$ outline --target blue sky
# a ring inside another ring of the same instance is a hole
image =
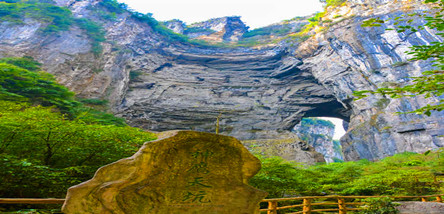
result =
[[[317,0],[254,0],[201,0],[117,0],[127,4],[133,9],[139,12],[146,13],[153,13],[153,17],[160,21],[164,21],[174,19],[179,19],[189,24],[196,22],[203,21],[213,18],[227,16],[241,16],[243,21],[252,29],[261,27],[298,16],[304,16],[312,14],[318,11],[322,11],[322,4]]]

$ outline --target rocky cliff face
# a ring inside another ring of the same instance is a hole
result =
[[[338,141],[334,141],[333,138],[335,130],[335,125],[329,121],[313,118],[304,118],[301,122],[293,128],[293,130],[299,138],[306,142],[311,146],[318,152],[322,154],[326,162],[330,163],[343,160],[343,156],[341,147]]]
[[[126,12],[117,14],[113,20],[104,19],[91,9],[108,11],[95,0],[55,0],[58,5],[68,7],[76,17],[84,17],[101,24],[105,28],[107,41],[102,43],[103,51],[99,56],[90,52],[92,45],[84,31],[75,26],[56,35],[43,35],[37,30],[46,24],[27,18],[21,26],[3,21],[0,25],[0,57],[29,55],[41,62],[46,70],[56,75],[59,81],[78,93],[81,97],[109,99],[112,112],[126,118],[130,124],[156,131],[176,129],[189,129],[203,131],[214,131],[217,116],[221,114],[221,133],[244,139],[267,139],[269,134],[288,132],[304,117],[327,116],[341,118],[349,122],[347,134],[341,141],[346,161],[364,158],[372,160],[405,151],[421,152],[444,146],[443,113],[433,113],[432,117],[404,114],[398,116],[395,112],[408,110],[438,99],[421,97],[397,100],[374,96],[354,102],[351,95],[354,90],[370,89],[389,84],[405,84],[409,77],[431,68],[429,62],[411,62],[405,53],[410,45],[427,44],[433,41],[443,41],[428,29],[415,33],[399,33],[383,30],[391,24],[378,28],[366,29],[359,26],[366,17],[380,16],[384,18],[397,16],[405,10],[421,10],[428,9],[417,1],[377,2],[354,1],[328,12],[328,16],[333,20],[329,27],[304,42],[284,42],[274,48],[261,49],[245,48],[226,48],[204,47],[174,41],[159,33],[150,25]],[[424,22],[417,20],[415,24],[420,25]],[[232,34],[226,38],[236,38]]]
[[[182,21],[178,20],[173,20],[164,22],[165,26],[177,33],[185,35],[190,38],[203,40],[211,43],[218,42],[235,42],[239,40],[248,29],[248,27],[241,21],[240,17],[234,16],[232,17],[228,17],[216,18],[201,22],[191,24],[187,26]]]
[[[407,77],[420,75],[421,71],[431,69],[430,63],[417,61],[413,62],[407,60],[411,57],[405,53],[411,45],[428,44],[433,41],[443,41],[428,29],[415,33],[398,33],[394,31],[384,31],[385,28],[392,27],[393,23],[389,22],[384,27],[367,29],[359,26],[366,16],[379,16],[385,19],[389,17],[395,17],[408,10],[426,10],[422,3],[411,1],[392,3],[386,3],[382,1],[371,4],[358,4],[335,9],[346,18],[332,26],[325,34],[320,34],[301,46],[310,45],[316,51],[312,55],[304,58],[303,68],[310,69],[319,82],[335,94],[339,100],[348,100],[351,91],[365,89],[371,89],[392,84],[403,84],[409,81]],[[424,152],[430,149],[435,149],[444,146],[442,122],[443,113],[435,112],[431,117],[409,114],[396,114],[396,112],[403,112],[410,111],[422,105],[435,101],[440,98],[425,99],[421,97],[395,100],[385,97],[372,96],[367,99],[350,102],[352,111],[347,133],[341,141],[343,147],[346,160],[354,160],[362,158],[373,160],[401,152],[407,151]],[[424,25],[423,21],[417,19],[415,25]],[[302,52],[299,56],[307,56]],[[357,14],[362,14],[360,18]]]
[[[186,27],[186,25],[183,21],[175,19],[175,20],[166,21],[161,24],[163,24],[168,28],[174,32],[179,34],[183,34]]]
[[[308,143],[304,141],[296,134],[291,132],[279,133],[272,132],[266,131],[262,131],[262,136],[268,137],[263,139],[247,140],[242,141],[242,144],[246,146],[253,154],[258,154],[262,156],[268,157],[277,156],[281,157],[286,160],[310,165],[316,163],[322,163],[327,161],[324,154],[316,150],[313,146]]]

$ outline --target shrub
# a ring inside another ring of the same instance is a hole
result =
[[[65,87],[57,83],[52,75],[41,70],[39,66],[40,64],[29,57],[23,58],[6,58],[0,59],[0,99],[4,100],[28,102],[45,106],[56,106],[60,112],[67,114],[68,118],[74,118],[79,117],[83,118],[84,122],[90,123],[113,124],[117,126],[126,126],[125,120],[103,112],[92,109],[75,100],[74,93],[70,91]],[[84,102],[93,102],[89,100]]]
[[[108,100],[96,99],[92,98],[94,99],[87,99],[79,98],[81,99],[77,99],[82,103],[84,104],[95,105],[104,105],[108,104]]]
[[[7,63],[0,63],[0,86],[4,92],[2,96],[4,100],[8,96],[13,98],[20,97],[28,99],[31,103],[37,103],[46,106],[57,106],[63,113],[67,113],[80,104],[74,100],[74,93],[70,91],[65,87],[56,83],[54,77],[46,72],[40,71],[35,72]],[[25,59],[19,59],[15,61],[11,59],[7,59],[4,61],[13,61],[13,63],[18,64],[22,62],[28,62],[30,63],[25,65],[21,64],[20,66],[27,67],[32,67],[32,62]]]
[[[35,19],[39,21],[48,23],[48,26],[41,31],[45,33],[49,33],[68,30],[71,25],[73,21],[70,10],[66,8],[59,7],[51,4],[45,3],[21,1],[10,1],[8,2],[0,2],[0,20],[7,21],[18,24],[22,23],[22,19],[27,18],[31,18]]]
[[[336,7],[341,5],[347,1],[345,0],[321,0],[321,2],[325,2],[326,4],[325,8],[326,7],[330,7],[331,6]]]
[[[100,42],[105,41],[104,32],[100,25],[90,20],[82,18],[74,18],[70,10],[66,8],[57,6],[47,3],[42,3],[38,1],[10,1],[10,3],[0,2],[0,21],[7,21],[13,24],[23,24],[23,18],[31,18],[47,24],[44,28],[39,30],[44,34],[48,35],[62,31],[67,31],[70,27],[74,23],[84,30],[92,42],[92,52],[97,55],[101,53],[102,49]]]
[[[205,33],[210,34],[215,32],[217,32],[211,29],[196,27],[188,27],[184,30],[184,34],[199,33]]]
[[[400,204],[393,203],[391,198],[386,197],[382,197],[380,198],[369,198],[365,199],[366,205],[364,206],[364,210],[357,212],[360,214],[396,214],[400,212],[395,208]]]
[[[303,127],[314,126],[318,125],[320,126],[324,126],[335,129],[335,126],[331,121],[325,120],[314,118],[303,118],[301,122],[301,126]]]
[[[102,27],[96,23],[87,19],[83,18],[79,18],[75,20],[77,25],[83,30],[85,31],[85,32],[92,41],[92,47],[91,51],[96,55],[99,55],[102,51],[102,47],[100,43],[105,41],[105,33]]]
[[[143,74],[141,71],[130,71],[129,76],[131,81],[132,81],[136,80],[139,76]]]
[[[271,197],[293,196],[314,195],[423,195],[429,195],[438,193],[442,191],[434,182],[434,174],[443,174],[444,170],[443,166],[444,160],[444,149],[429,152],[427,155],[411,153],[404,153],[385,158],[376,162],[371,162],[367,160],[362,160],[354,162],[342,162],[326,164],[320,164],[312,166],[304,166],[300,164],[289,162],[276,157],[268,158],[258,156],[262,163],[262,169],[256,176],[252,178],[250,184],[258,188],[269,192]]]

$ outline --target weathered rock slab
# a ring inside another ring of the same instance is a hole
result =
[[[398,213],[403,214],[420,214],[418,213],[425,214],[440,214],[444,213],[444,203],[432,202],[398,202],[402,204],[396,208],[401,212]]]
[[[238,140],[232,137],[192,131],[175,131],[169,137],[147,143],[133,156],[105,166],[99,169],[92,179],[69,189],[65,203],[62,209],[64,213],[89,213],[138,214],[143,213],[164,214],[182,213],[233,213],[244,214],[257,213],[260,201],[266,196],[265,192],[255,189],[247,184],[248,180],[257,173],[260,168],[260,161],[247,151]]]

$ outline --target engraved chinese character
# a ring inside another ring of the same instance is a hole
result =
[[[186,172],[193,172],[207,174],[209,173],[208,167],[207,163],[203,162],[199,162],[201,163],[197,163],[192,166],[192,168],[191,168]]]
[[[205,199],[205,198],[207,194],[205,191],[191,192],[188,191],[184,196],[182,202],[188,202],[186,201],[196,202],[205,203],[209,203],[212,202],[208,199]]]
[[[204,182],[204,178],[202,177],[196,177],[195,176],[194,181],[188,182],[189,186],[188,184],[189,187],[195,186],[200,187],[210,188],[212,187],[203,183]]]
[[[192,157],[196,159],[199,159],[199,156],[202,162],[207,162],[209,157],[211,157],[214,153],[210,151],[206,150],[202,152],[201,150],[197,150],[197,151],[192,153]]]

